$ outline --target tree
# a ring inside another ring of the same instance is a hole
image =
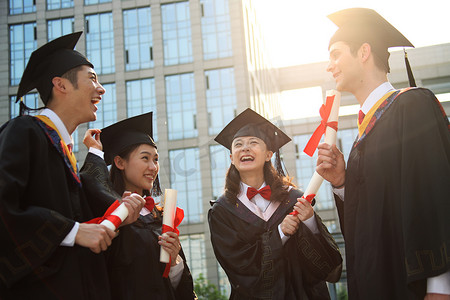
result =
[[[195,278],[194,285],[194,290],[198,298],[198,300],[227,300],[227,297],[221,293],[219,289],[218,289],[215,284],[209,283],[207,279],[203,277],[203,274],[200,274],[196,280]]]

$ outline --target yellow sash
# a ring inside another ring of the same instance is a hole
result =
[[[41,115],[37,115],[36,117],[46,124],[48,126],[55,130],[60,138],[61,144],[63,148],[64,154],[66,155],[70,162],[76,174],[77,172],[77,163],[75,155],[71,152],[66,144],[62,138],[60,133],[54,124],[47,116]]]
[[[374,114],[382,103],[390,96],[396,91],[391,91],[387,93],[381,98],[375,104],[369,111],[365,116],[362,123],[358,125],[359,136],[360,138],[363,134]]]

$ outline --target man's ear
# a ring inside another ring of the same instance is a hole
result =
[[[114,159],[114,163],[119,170],[124,170],[125,166],[125,162],[124,159],[119,156],[115,156]]]
[[[370,56],[371,54],[371,48],[370,44],[366,43],[363,43],[360,48],[359,51],[360,58],[362,59],[362,62],[366,62]]]
[[[61,77],[53,77],[52,81],[54,88],[58,91],[65,94],[67,86],[65,85],[67,84],[63,78]]]

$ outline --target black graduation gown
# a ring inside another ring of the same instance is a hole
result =
[[[59,150],[58,145],[53,144],[33,117],[23,116],[9,121],[0,134],[0,299],[110,299],[104,256],[79,246],[67,247],[59,245],[73,227],[75,221],[83,222],[93,218],[91,208],[79,181],[74,176]]]
[[[345,198],[344,204],[337,198],[341,222],[344,228],[349,294],[349,299],[423,299],[426,289],[426,278],[444,273],[450,268],[450,195],[450,137],[447,117],[443,115],[441,108],[431,91],[420,88],[401,93],[384,112],[366,136],[351,150],[346,173]]]
[[[155,217],[151,214],[140,217],[135,223],[120,227],[119,234],[113,241],[106,254],[107,258],[108,272],[111,288],[112,299],[123,300],[137,300],[141,299],[182,300],[194,299],[193,280],[182,249],[179,254],[183,259],[184,268],[181,280],[176,290],[172,287],[170,279],[161,277],[165,268],[165,264],[159,262],[160,252],[160,246],[158,242],[158,237],[161,233],[162,227],[162,213],[154,209]],[[104,203],[110,203],[112,198],[119,197],[113,190],[108,179],[109,174],[103,159],[91,153],[87,155],[83,170],[83,183],[91,182],[87,188],[90,195],[94,195]]]
[[[325,281],[335,282],[340,279],[342,259],[337,245],[318,215],[315,216],[320,233],[315,235],[302,222],[296,235],[291,236],[284,246],[279,235],[278,226],[291,211],[298,198],[303,195],[299,190],[291,189],[288,199],[282,201],[277,209],[267,222],[259,218],[237,199],[231,200],[222,195],[209,211],[208,217],[213,248],[217,259],[227,274],[232,288],[230,299],[330,299]]]
[[[179,254],[183,259],[184,268],[181,280],[176,289],[173,288],[169,278],[162,277],[166,264],[159,263],[160,251],[160,247],[158,243],[158,236],[161,235],[162,222],[162,218],[159,211],[153,210],[157,215],[156,219],[152,214],[144,216],[140,216],[138,220],[133,224],[121,227],[119,235],[114,241],[107,254],[109,275],[113,299],[122,300],[152,299],[159,300],[169,300],[194,299],[193,284],[193,280],[189,269],[186,263],[186,259],[182,249]]]

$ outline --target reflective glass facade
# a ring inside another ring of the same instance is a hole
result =
[[[47,0],[47,10],[52,10],[68,8],[75,6],[73,0]]]
[[[201,5],[202,15],[201,21],[203,46],[203,56],[205,60],[214,59],[232,56],[232,51],[231,28],[228,0],[200,0]]]
[[[114,37],[112,13],[101,13],[103,14],[98,14],[86,16],[85,20],[86,32],[85,30],[86,46],[86,55],[95,67],[97,74],[107,74],[115,72],[114,53]]]
[[[37,47],[36,27],[36,23],[28,23],[22,24],[10,25],[9,29],[10,45],[10,85],[18,85],[22,76],[23,72],[31,54]]]
[[[102,84],[106,92],[102,97],[102,99],[99,104],[97,104],[98,109],[96,113],[97,117],[96,121],[89,123],[89,128],[96,128],[101,129],[114,123],[117,121],[117,110],[116,91],[116,87],[115,83],[109,83],[107,84]]]
[[[197,278],[202,273],[204,278],[207,275],[206,268],[205,239],[204,234],[193,234],[189,235],[184,235],[179,238],[183,248],[187,261],[189,267],[193,278]]]
[[[234,68],[227,68],[225,69],[220,69],[205,71],[207,108],[208,114],[208,123],[209,125],[208,132],[211,136],[219,133],[236,115],[237,104],[234,77]]]
[[[91,5],[105,3],[111,2],[113,0],[84,0],[85,5]]]
[[[196,117],[197,117],[196,101],[194,81],[194,73],[184,74],[165,76],[166,98],[167,111],[168,133],[169,139],[171,140],[196,137],[198,134]]]
[[[203,199],[202,194],[202,178],[201,180],[199,149],[197,148],[183,148],[185,149],[171,150],[169,152],[170,168],[170,187],[177,190],[177,205],[183,209],[185,213],[185,217],[182,224],[189,223],[199,223],[203,221],[203,214],[202,203]]]
[[[189,2],[176,2],[178,3],[173,3],[161,5],[162,34],[163,40],[164,61],[164,65],[172,65],[193,62],[192,50],[191,29],[189,6]]]
[[[74,18],[63,18],[65,19],[61,19],[49,20],[47,23],[47,40],[50,41],[67,34],[73,33],[74,25]]]
[[[12,15],[18,14],[31,13],[36,11],[36,7],[35,0],[9,0],[9,14]]]
[[[157,142],[157,111],[154,78],[146,78],[148,79],[135,80],[126,82],[127,96],[127,117],[131,117],[148,112],[153,112],[153,139]]]
[[[153,67],[153,45],[152,36],[151,15],[151,11],[150,7],[146,7],[142,8],[123,10],[125,56],[126,71]]]
[[[217,199],[221,195],[224,193],[225,179],[226,173],[229,167],[231,162],[230,157],[230,151],[221,145],[211,145],[209,148],[211,166],[210,164],[212,191],[213,189],[213,199]]]

